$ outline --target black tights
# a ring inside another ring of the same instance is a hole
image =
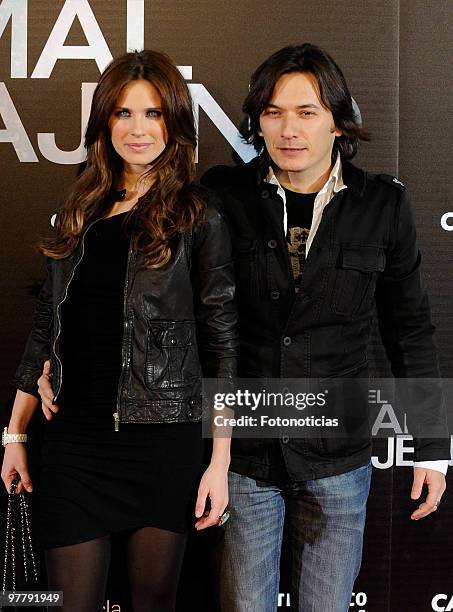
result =
[[[151,527],[145,527],[132,532],[126,539],[126,556],[131,589],[133,612],[173,612],[175,607],[177,588],[187,535]],[[64,612],[101,612],[104,603],[111,548],[110,535],[77,544],[46,550],[46,561],[49,590],[63,590]]]

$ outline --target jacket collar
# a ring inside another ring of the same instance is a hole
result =
[[[343,182],[352,192],[361,197],[363,196],[365,191],[367,180],[365,171],[359,168],[347,160],[341,160],[341,173]],[[252,169],[257,177],[257,181],[259,185],[267,178],[266,174],[269,170],[269,166],[263,171],[264,162],[265,160],[262,155],[254,158],[249,162],[246,165]],[[276,184],[272,187],[277,191]],[[272,186],[272,182],[266,185]]]
[[[346,186],[357,195],[363,197],[365,190],[367,181],[366,172],[345,159],[342,163],[343,180]]]

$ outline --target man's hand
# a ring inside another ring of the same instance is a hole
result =
[[[411,494],[411,499],[416,500],[421,496],[424,484],[428,485],[428,494],[425,501],[420,504],[417,510],[412,513],[411,520],[417,520],[426,516],[437,510],[446,487],[446,481],[445,477],[441,472],[434,470],[417,467],[414,467],[414,476]]]
[[[54,396],[53,389],[51,383],[51,374],[50,370],[51,364],[49,360],[44,363],[42,376],[38,380],[38,392],[41,398],[43,412],[47,420],[51,420],[55,412],[57,414],[59,407],[51,402]]]

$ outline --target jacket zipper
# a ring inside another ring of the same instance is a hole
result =
[[[127,299],[129,279],[130,262],[133,254],[132,247],[129,248],[126,272],[123,299],[124,323],[123,331],[122,352],[122,362],[120,378],[118,383],[116,411],[113,413],[114,423],[114,431],[119,432],[120,414],[120,391],[124,377],[124,372],[126,364],[127,351],[125,349],[125,343],[129,329],[129,325],[127,307]]]
[[[53,402],[55,402],[61,390],[63,379],[63,368],[61,360],[56,351],[56,345],[61,332],[61,323],[60,314],[61,306],[67,298],[69,286],[73,279],[77,268],[84,256],[85,238],[87,233],[92,226],[101,219],[97,219],[88,226],[83,235],[81,241],[81,254],[74,266],[65,288],[64,294],[62,299],[57,306],[57,332],[53,344],[53,352],[60,365],[60,377],[58,390],[54,394]]]

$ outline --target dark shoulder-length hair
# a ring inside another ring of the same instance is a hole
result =
[[[151,178],[151,186],[127,217],[131,230],[132,247],[144,253],[147,267],[161,267],[171,259],[172,246],[180,235],[190,230],[202,213],[204,207],[200,195],[191,183],[195,174],[195,151],[197,140],[191,96],[185,80],[172,60],[165,53],[149,50],[127,53],[113,60],[102,74],[94,93],[90,115],[85,134],[85,145],[87,152],[86,166],[71,187],[57,217],[56,238],[40,243],[41,252],[55,259],[63,258],[72,253],[89,222],[104,215],[112,205],[111,194],[123,169],[123,161],[112,145],[109,126],[109,121],[124,87],[133,81],[143,79],[149,81],[156,89],[161,97],[163,117],[168,135],[168,140],[164,150],[154,162],[144,178]]]
[[[266,150],[264,140],[260,133],[260,116],[269,103],[276,84],[280,77],[286,74],[296,72],[304,73],[313,77],[321,103],[332,113],[335,125],[342,131],[342,136],[336,137],[332,153],[332,160],[336,159],[338,151],[343,159],[351,159],[357,153],[359,140],[369,140],[369,135],[361,126],[360,118],[354,108],[352,98],[342,71],[330,55],[317,46],[305,42],[305,44],[285,47],[276,52],[263,62],[252,75],[249,92],[243,104],[243,111],[248,116],[242,125],[241,132],[247,143],[252,144],[259,154]]]

